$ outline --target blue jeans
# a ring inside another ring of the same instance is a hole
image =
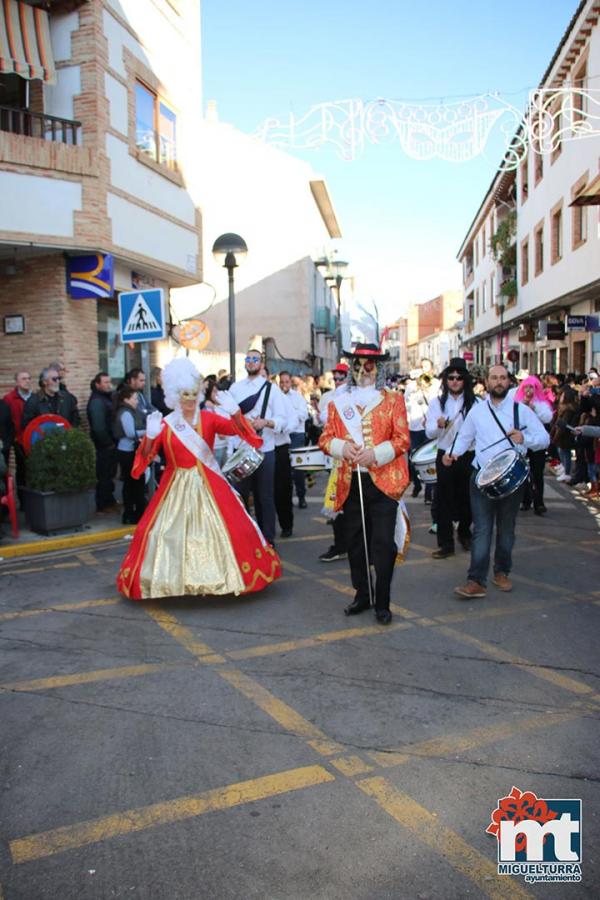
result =
[[[296,469],[292,469],[292,476],[298,500],[303,501],[306,495],[306,472],[301,471]],[[304,432],[294,432],[290,434],[290,449],[306,446],[306,437]]]
[[[560,448],[558,449],[560,460],[564,468],[565,475],[571,475],[572,457],[572,453],[571,449],[564,449]]]
[[[515,536],[515,525],[520,505],[523,488],[504,498],[492,500],[476,487],[475,480],[476,475],[474,471],[470,483],[470,497],[473,525],[471,556],[468,579],[485,586],[487,582],[494,522],[496,526],[496,539],[493,570],[495,574],[502,573],[509,576],[512,566],[512,552]]]

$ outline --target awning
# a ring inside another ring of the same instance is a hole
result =
[[[21,0],[0,0],[0,74],[14,73],[26,79],[39,79],[51,84],[56,83],[56,75],[50,37],[48,13],[40,8],[31,6]]]
[[[581,190],[575,199],[571,202],[570,206],[579,206],[600,205],[600,174],[588,185]]]

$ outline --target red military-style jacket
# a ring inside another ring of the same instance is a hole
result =
[[[402,394],[384,389],[362,409],[352,398],[353,390],[337,392],[335,398],[329,403],[327,422],[318,444],[324,452],[340,461],[339,465],[334,510],[339,511],[343,506],[349,494],[352,475],[352,464],[343,458],[344,443],[349,439],[374,450],[377,462],[368,472],[377,488],[394,500],[400,500],[409,482],[408,465],[406,455],[410,442],[404,398]]]

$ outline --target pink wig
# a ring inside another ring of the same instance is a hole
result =
[[[536,403],[548,403],[541,383],[537,377],[533,376],[529,376],[521,382],[514,399],[518,402],[525,402],[525,388],[529,386],[533,387],[533,401]]]

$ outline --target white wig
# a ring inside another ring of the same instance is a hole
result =
[[[178,409],[180,404],[179,395],[182,391],[199,391],[198,403],[202,400],[203,395],[202,388],[202,376],[192,361],[186,357],[172,359],[165,367],[162,373],[162,383],[165,396],[165,404],[172,409]]]

